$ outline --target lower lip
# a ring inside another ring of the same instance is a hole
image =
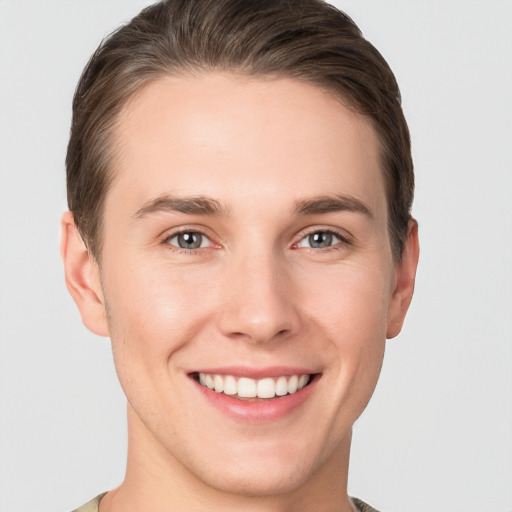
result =
[[[278,420],[287,416],[304,404],[311,395],[319,379],[320,375],[314,375],[309,384],[295,393],[269,399],[251,401],[238,399],[223,393],[218,393],[200,384],[194,380],[194,383],[208,402],[225,414],[237,420],[253,423],[264,423]]]

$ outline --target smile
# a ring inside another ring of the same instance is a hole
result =
[[[282,396],[294,394],[304,388],[310,381],[310,375],[306,374],[301,375],[281,376],[273,378],[269,377],[258,380],[246,377],[237,377],[230,375],[209,374],[200,372],[198,375],[198,380],[201,385],[220,394],[230,395],[234,398],[245,399],[270,399]]]

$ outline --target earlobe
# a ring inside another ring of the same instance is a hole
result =
[[[410,219],[408,227],[408,236],[403,249],[401,261],[396,265],[396,274],[395,283],[388,312],[388,322],[386,335],[388,339],[392,338],[398,335],[402,328],[405,317],[413,296],[416,272],[419,256],[418,224],[416,220]]]
[[[105,302],[101,285],[98,265],[94,257],[86,247],[76,227],[72,213],[68,211],[63,214],[61,222],[61,242],[60,246],[61,254],[64,265],[66,286],[78,307],[84,325],[92,332],[101,336],[109,336]]]

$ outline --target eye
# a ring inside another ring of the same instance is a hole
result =
[[[309,234],[300,240],[297,246],[302,247],[317,249],[325,249],[331,247],[340,243],[343,241],[342,238],[335,233],[331,231],[316,231]]]
[[[166,239],[165,242],[181,249],[192,250],[211,246],[212,244],[208,237],[201,233],[196,231],[184,231],[171,236]]]

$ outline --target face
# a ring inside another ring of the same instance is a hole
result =
[[[93,330],[111,335],[116,369],[129,402],[131,439],[164,464],[175,465],[214,488],[243,493],[276,493],[294,489],[326,468],[347,451],[351,427],[368,402],[380,372],[386,336],[398,333],[406,308],[399,292],[401,267],[393,261],[387,226],[387,208],[377,137],[367,120],[315,86],[287,79],[248,79],[231,75],[211,74],[192,78],[164,78],[147,86],[124,108],[115,132],[114,182],[105,202],[99,304],[107,310],[108,325],[102,326],[102,319],[85,320]]]

